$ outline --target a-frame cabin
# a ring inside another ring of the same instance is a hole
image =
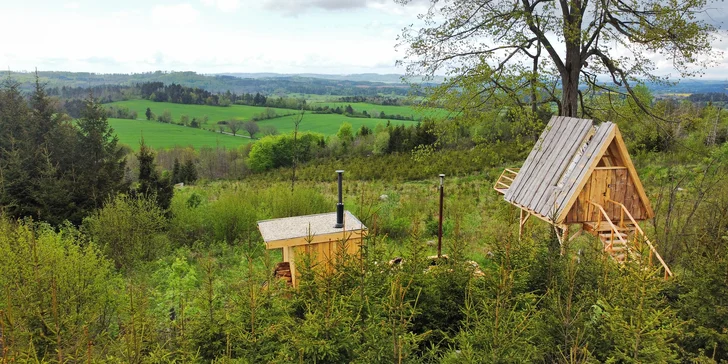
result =
[[[552,118],[520,169],[508,168],[504,170],[494,187],[507,201],[521,209],[520,235],[528,218],[533,215],[553,225],[561,243],[569,239],[569,227],[577,223],[581,228],[572,238],[585,231],[599,237],[608,253],[618,261],[638,257],[643,242],[649,250],[649,261],[655,255],[664,269],[666,278],[672,273],[637,223],[652,218],[654,213],[629,155],[623,139],[616,124],[608,122],[595,126],[592,120],[558,116]]]

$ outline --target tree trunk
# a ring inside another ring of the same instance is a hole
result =
[[[581,29],[582,17],[581,10],[582,2],[577,0],[568,2],[562,1],[562,11],[564,15],[564,34],[566,51],[564,61],[564,67],[560,70],[562,81],[562,116],[577,117],[578,109],[579,76],[582,65],[581,58]]]
[[[561,73],[562,83],[562,116],[577,117],[578,115],[578,92],[580,71],[581,67],[580,60],[580,55],[578,43],[574,44],[567,44],[565,68]]]

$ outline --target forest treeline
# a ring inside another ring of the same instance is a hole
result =
[[[153,150],[142,141],[138,153],[119,146],[106,120],[109,112],[93,98],[87,98],[76,122],[59,110],[39,81],[30,95],[23,94],[16,83],[7,82],[0,93],[0,278],[0,359],[4,362],[53,362],[170,363],[174,362],[461,363],[569,362],[719,363],[728,359],[728,180],[728,113],[711,104],[654,99],[647,88],[637,87],[635,95],[655,113],[675,122],[656,120],[636,107],[633,98],[603,94],[585,100],[596,122],[610,120],[619,124],[657,215],[644,228],[676,276],[666,281],[644,259],[619,264],[605,256],[600,240],[584,235],[561,248],[547,223],[530,221],[523,239],[518,240],[518,213],[491,189],[503,166],[515,166],[525,158],[551,115],[551,110],[489,105],[472,114],[405,127],[388,125],[356,130],[346,124],[332,137],[303,133],[269,136],[250,146],[233,149],[220,148]],[[293,289],[274,279],[271,270],[282,258],[279,252],[265,250],[255,221],[333,211],[336,202],[335,169],[346,169],[345,205],[370,228],[360,256],[336,260],[332,275],[302,260],[300,288]],[[447,173],[444,226],[445,258],[432,265],[437,228],[436,174]],[[389,264],[394,257],[403,258],[400,265]]]
[[[8,77],[12,78],[23,84],[24,91],[31,91],[34,77],[38,74],[42,83],[46,84],[49,89],[63,89],[103,87],[117,87],[108,85],[130,86],[150,82],[161,82],[165,84],[177,84],[193,88],[199,88],[215,93],[223,93],[227,91],[238,93],[259,93],[269,95],[278,93],[289,94],[293,93],[302,94],[358,96],[366,95],[375,96],[382,94],[404,96],[409,95],[410,89],[409,85],[378,82],[339,80],[330,80],[319,78],[294,76],[259,78],[244,78],[225,75],[205,75],[192,72],[166,72],[160,71],[132,74],[100,74],[84,72],[43,71],[33,72],[10,72],[3,72]]]
[[[28,99],[20,92],[18,83],[6,81],[0,91],[0,146],[0,205],[7,216],[15,218],[29,217],[55,224],[67,221],[77,224],[94,210],[100,208],[106,200],[120,193],[155,195],[162,208],[168,208],[174,180],[188,178],[172,175],[161,176],[154,163],[154,152],[141,141],[141,148],[136,157],[138,172],[134,179],[125,161],[131,151],[118,144],[118,139],[107,121],[108,110],[92,98],[86,98],[80,117],[76,120],[58,111],[44,87],[38,80],[35,89]],[[192,165],[187,167],[186,173],[196,176]],[[132,181],[138,182],[139,186],[131,186]]]

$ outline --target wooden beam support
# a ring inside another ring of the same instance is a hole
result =
[[[532,214],[523,209],[520,209],[519,228],[519,242],[522,238],[522,236],[525,229],[525,225],[527,221],[530,217]]]

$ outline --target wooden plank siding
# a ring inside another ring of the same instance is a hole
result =
[[[592,201],[602,205],[611,219],[616,221],[620,218],[621,208],[613,203],[607,203],[609,199],[622,202],[632,214],[636,220],[643,220],[647,218],[637,191],[626,169],[603,168],[596,168],[592,173],[589,180],[580,193],[567,215],[565,223],[595,222],[599,220],[599,211],[587,201]]]
[[[300,274],[301,265],[306,257],[310,260],[311,268],[317,272],[331,274],[339,259],[344,257],[355,258],[360,257],[362,240],[360,236],[356,236],[347,240],[336,240],[324,242],[291,246],[283,249],[289,251],[289,260],[291,267],[293,285],[297,287]]]
[[[568,131],[564,131],[555,146],[554,150],[542,164],[542,169],[535,180],[539,182],[531,186],[531,190],[534,191],[530,199],[524,200],[524,205],[533,206],[534,210],[545,216],[549,216],[548,211],[542,211],[541,207],[545,204],[543,201],[548,201],[553,189],[566,168],[567,168],[571,158],[583,142],[583,136],[591,126],[591,122],[587,127],[572,133]]]
[[[506,200],[522,204],[520,201],[523,194],[527,193],[527,190],[533,182],[533,178],[535,178],[535,174],[538,169],[540,160],[545,153],[544,149],[552,147],[551,141],[560,129],[566,126],[562,123],[563,117],[553,117],[541,135],[538,142],[534,146],[519,172],[519,176],[514,180],[505,197]]]

